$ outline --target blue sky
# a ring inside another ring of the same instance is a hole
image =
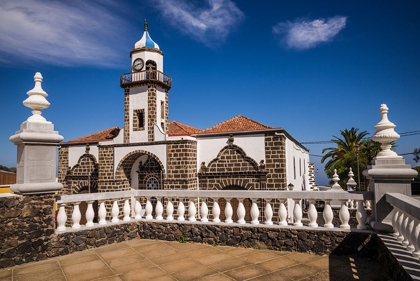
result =
[[[340,130],[354,127],[373,133],[373,127],[380,119],[378,110],[381,103],[386,103],[390,109],[389,119],[397,125],[396,131],[400,133],[420,130],[418,111],[420,99],[420,1],[241,1],[219,0],[197,1],[175,0],[135,1],[61,1],[24,0],[0,2],[0,91],[2,100],[0,140],[0,165],[15,166],[17,149],[7,140],[32,113],[22,104],[28,90],[32,89],[34,72],[40,71],[44,77],[43,88],[49,95],[50,107],[42,113],[67,140],[114,126],[123,126],[123,91],[119,86],[119,76],[130,71],[129,53],[143,33],[143,18],[148,19],[150,35],[164,53],[164,72],[173,78],[173,86],[169,94],[169,118],[203,129],[240,114],[274,127],[283,127],[300,142],[328,140]],[[420,134],[401,138],[397,143],[399,153],[408,153],[420,146]],[[317,183],[325,184],[327,180],[319,157],[312,156],[312,160],[320,172],[317,176]],[[312,155],[320,155],[325,145],[307,145]],[[412,154],[405,159],[414,166]]]

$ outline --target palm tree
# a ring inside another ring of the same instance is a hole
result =
[[[353,127],[349,130],[345,129],[346,130],[340,130],[341,136],[342,134],[342,139],[336,136],[333,136],[332,142],[338,145],[336,147],[332,147],[323,149],[322,153],[328,152],[321,158],[321,163],[324,163],[325,160],[329,159],[325,166],[324,170],[328,170],[333,164],[349,155],[350,153],[354,153],[354,149],[356,145],[361,145],[363,141],[362,141],[365,136],[369,134],[366,130],[359,133],[359,129]]]

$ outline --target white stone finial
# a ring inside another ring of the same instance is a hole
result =
[[[375,126],[376,133],[372,136],[372,140],[381,143],[381,147],[382,151],[375,157],[377,158],[403,158],[397,155],[394,151],[391,150],[392,145],[390,144],[394,141],[400,138],[400,135],[396,133],[394,129],[396,125],[388,120],[387,114],[388,112],[388,108],[385,103],[381,105],[379,110],[381,114],[381,119],[379,123]]]
[[[343,191],[343,190],[339,184],[338,183],[340,179],[338,176],[337,171],[338,170],[334,169],[334,174],[332,180],[333,182],[334,180],[334,184],[332,186],[331,191]]]
[[[41,85],[43,78],[40,72],[37,72],[34,77],[35,85],[33,89],[27,92],[28,96],[29,96],[23,103],[25,106],[32,109],[32,114],[27,120],[28,122],[45,123],[49,123],[41,114],[41,110],[48,108],[51,104],[46,100],[47,94],[43,89]]]
[[[350,190],[354,190],[357,184],[353,178],[354,176],[354,174],[351,167],[350,166],[350,170],[348,174],[349,178],[349,180],[347,182],[347,189]]]

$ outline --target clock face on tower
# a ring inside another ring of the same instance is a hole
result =
[[[134,71],[138,71],[142,70],[142,69],[144,65],[144,61],[140,58],[136,58],[138,59],[134,60],[133,65],[132,67]]]

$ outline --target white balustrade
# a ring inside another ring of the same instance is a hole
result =
[[[371,192],[344,192],[336,193],[331,198],[328,192],[300,191],[211,191],[203,190],[191,191],[155,190],[133,190],[125,192],[113,192],[79,195],[68,195],[62,196],[63,199],[57,201],[59,208],[57,218],[57,231],[67,231],[66,224],[67,219],[66,212],[66,204],[70,203],[74,206],[72,214],[72,229],[81,229],[80,221],[82,216],[79,205],[82,202],[87,202],[88,206],[85,216],[87,221],[84,227],[95,227],[93,221],[95,214],[93,203],[99,200],[98,219],[98,225],[107,225],[106,216],[111,213],[111,223],[126,222],[143,219],[143,213],[145,219],[157,221],[164,220],[170,221],[174,220],[174,212],[178,214],[177,221],[181,222],[187,220],[194,223],[197,219],[197,207],[199,207],[199,217],[202,223],[220,223],[220,216],[221,212],[218,200],[223,198],[227,201],[224,212],[226,220],[222,223],[233,224],[232,218],[235,211],[238,217],[237,224],[249,224],[256,225],[260,224],[260,207],[257,203],[259,199],[266,203],[263,210],[263,221],[265,225],[273,225],[274,218],[279,221],[278,226],[287,226],[288,212],[286,206],[289,199],[293,199],[294,207],[291,214],[294,222],[293,227],[304,227],[302,222],[303,212],[300,203],[304,200],[308,201],[308,209],[309,227],[318,227],[317,220],[318,213],[314,203],[318,200],[325,202],[323,213],[325,223],[322,227],[333,228],[333,213],[330,203],[333,198],[341,201],[341,208],[339,214],[342,229],[350,229],[349,221],[350,217],[349,209],[353,200],[358,201],[356,216],[358,223],[357,229],[365,229],[369,227],[365,225],[366,213],[362,203],[368,198],[372,198]],[[393,225],[404,240],[405,245],[418,254],[420,254],[419,248],[415,243],[419,236],[412,232],[418,225],[401,212],[396,212],[393,217]],[[279,203],[278,215],[274,217],[272,205],[273,200]],[[213,219],[209,221],[209,209],[207,198],[211,198],[213,202],[211,212]],[[244,204],[245,198],[252,198],[251,208],[247,210]],[[232,197],[239,201],[237,209],[233,210],[231,202]],[[176,198],[183,198],[176,208],[171,200]],[[106,210],[106,202],[113,202],[110,210]],[[248,211],[251,218],[250,223],[245,220]],[[141,204],[141,199],[147,199],[144,208]],[[122,197],[123,207],[121,211],[119,203]],[[155,207],[151,204],[153,199],[157,198]],[[188,202],[188,206],[183,205],[184,198]],[[197,206],[194,202],[201,197]],[[161,198],[166,198],[164,202]],[[188,216],[184,213],[188,212]]]
[[[202,200],[201,202],[201,206],[200,210],[201,214],[201,222],[208,222],[208,207],[205,200]]]
[[[348,223],[350,219],[350,214],[348,208],[345,203],[348,201],[346,200],[341,200],[341,207],[339,212],[339,216],[341,223],[340,228],[346,229],[350,229],[350,225]]]
[[[178,219],[176,220],[181,221],[185,221],[184,215],[185,213],[185,208],[183,203],[181,199],[178,205]]]
[[[130,200],[126,199],[123,208],[123,215],[124,213],[123,221],[129,221],[131,220],[130,215],[130,209],[131,211],[129,201]]]
[[[196,217],[196,208],[195,204],[193,200],[192,199],[189,203],[188,212],[188,220],[192,222],[195,222],[196,220],[195,215]]]
[[[414,224],[415,226],[412,232],[412,237],[414,248],[414,250],[412,254],[414,257],[419,259],[420,257],[420,221],[417,219],[415,219],[415,223]]]
[[[318,213],[316,209],[315,204],[316,200],[312,199],[309,199],[308,217],[310,222],[308,225],[310,227],[318,227],[317,219],[318,215]]]
[[[252,203],[250,213],[252,219],[251,224],[257,225],[258,223],[259,225],[259,209],[256,203],[257,201],[257,199],[256,198],[252,198]]]
[[[135,205],[135,209],[134,207],[135,213],[135,219],[140,219],[142,218],[141,211],[142,213],[142,208],[140,202],[136,200]]]
[[[74,205],[72,216],[73,223],[72,227],[73,229],[77,229],[81,228],[80,223],[81,218],[81,214],[79,206],[80,202],[75,202]]]
[[[246,223],[245,220],[246,211],[243,203],[243,199],[239,199],[238,198],[239,202],[237,210],[238,220],[237,222],[240,224],[244,224]]]
[[[266,201],[266,205],[264,210],[264,214],[265,218],[264,224],[269,225],[273,225],[272,219],[273,215],[273,213],[271,205],[269,201]]]
[[[302,209],[300,203],[301,200],[299,199],[294,198],[294,208],[293,212],[294,224],[292,225],[299,227],[300,227],[303,225],[301,221],[302,217]]]
[[[219,217],[221,212],[220,207],[218,203],[217,199],[214,199],[213,207],[212,210],[213,218],[213,222],[217,223],[220,222],[220,218]]]
[[[330,204],[331,202],[331,200],[324,200],[325,204],[323,214],[324,222],[325,220],[324,227],[327,228],[334,228],[334,225],[332,224],[333,218],[333,212]]]
[[[409,252],[413,252],[414,250],[414,242],[412,239],[412,235],[411,235],[413,231],[414,227],[414,218],[410,215],[408,215],[408,222],[406,236],[407,234],[407,249]]]
[[[111,212],[112,218],[111,222],[114,223],[118,223],[119,221],[118,214],[119,216],[119,209],[118,202],[115,200],[113,203],[112,211]]]
[[[98,213],[99,219],[99,225],[105,225],[107,224],[106,217],[106,211],[105,204],[106,203],[102,202],[101,201]]]
[[[148,220],[149,220],[153,219],[153,215],[152,214],[153,210],[153,206],[151,202],[150,201],[150,197],[145,198],[147,199],[145,209],[146,217],[144,217]]]
[[[287,210],[285,206],[285,202],[284,200],[280,200],[279,215],[279,225],[282,226],[286,226],[288,225],[287,220]]]
[[[368,229],[368,227],[366,225],[367,215],[363,205],[363,200],[359,200],[358,202],[357,200],[358,206],[356,213],[356,218],[358,222],[357,229],[359,229],[363,230],[364,229]]]
[[[170,199],[169,199],[167,203],[166,209],[166,213],[167,215],[166,220],[171,221],[175,220],[174,219],[173,215],[174,211],[174,207],[173,204]]]
[[[163,220],[163,213],[164,209],[161,201],[161,198],[157,198],[157,200],[155,210],[156,216],[156,220]]]
[[[67,219],[67,217],[65,209],[66,204],[60,204],[59,206],[59,210],[57,216],[57,221],[58,225],[57,230],[60,231],[64,231],[66,230],[66,226],[65,226]]]
[[[93,227],[94,225],[93,221],[94,217],[95,213],[94,215],[93,205],[94,201],[87,201],[88,205],[87,210],[85,215],[86,217],[87,222],[86,223],[86,227]]]
[[[226,198],[225,214],[226,220],[225,218],[225,223],[231,223],[233,222],[232,218],[233,214],[233,209],[230,202],[231,199],[230,198]]]

